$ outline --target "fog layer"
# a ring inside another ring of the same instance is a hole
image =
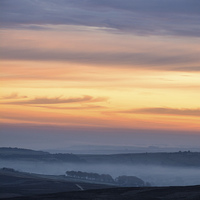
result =
[[[113,164],[83,164],[77,163],[79,164],[69,163],[56,163],[38,162],[40,161],[33,162],[15,161],[10,161],[0,160],[0,168],[6,167],[15,169],[16,170],[26,172],[42,174],[59,175],[65,175],[65,172],[73,170],[76,171],[93,172],[103,174],[110,174],[114,178],[121,175],[136,176],[142,179],[146,182],[149,182],[153,186],[177,186],[196,185],[200,185],[200,169],[191,167],[166,167],[155,165],[135,165]]]

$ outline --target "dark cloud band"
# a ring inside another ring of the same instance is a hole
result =
[[[131,32],[141,35],[172,35],[196,37],[200,37],[200,28],[199,24],[200,18],[200,2],[197,0],[167,0],[169,1],[161,0],[127,0],[123,1],[119,0],[111,0],[107,1],[101,0],[76,0],[72,1],[68,0],[63,1],[49,0],[43,0],[39,1],[33,0],[20,0],[16,1],[10,0],[1,0],[0,4],[1,14],[0,21],[2,25],[1,27],[25,28],[21,24],[51,24],[78,25],[113,28],[120,31]]]
[[[45,50],[45,51],[38,49],[19,49],[5,48],[0,50],[0,59],[5,60],[21,60],[44,61],[63,61],[75,63],[83,63],[93,65],[98,65],[103,66],[110,67],[114,66],[115,67],[123,65],[124,66],[135,68],[139,67],[151,69],[167,70],[182,71],[190,71],[190,66],[186,68],[180,68],[182,67],[177,68],[177,66],[184,64],[190,65],[196,62],[200,62],[200,57],[196,54],[179,54],[179,53],[172,55],[161,55],[157,52],[144,52],[138,53],[132,52],[134,53],[128,52],[112,52],[114,53],[106,52],[78,52]],[[192,67],[191,71],[199,71],[199,67]]]

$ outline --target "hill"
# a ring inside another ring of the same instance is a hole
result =
[[[92,164],[122,164],[120,163],[127,164],[137,164],[150,165],[167,166],[196,167],[200,167],[200,152],[190,152],[190,151],[167,153],[159,152],[161,153],[137,153],[121,154],[99,155],[88,155],[86,154],[78,155],[67,153],[55,153],[53,154],[48,152],[31,150],[29,149],[9,148],[3,147],[5,148],[0,148],[0,159],[8,160],[29,161],[34,161],[57,162],[76,162]]]
[[[6,200],[27,200],[25,199],[34,200],[65,200],[63,199],[77,200],[128,200],[132,199],[137,200],[188,200],[199,200],[200,198],[200,186],[190,186],[186,187],[166,187],[132,188],[115,188],[103,189],[93,190],[74,192],[65,192],[52,194],[38,195],[28,196],[24,197],[10,198]]]
[[[114,186],[107,184],[97,184],[93,182],[90,183],[86,181],[83,181],[74,179],[64,176],[43,175],[37,174],[28,173],[15,171],[14,169],[7,168],[4,168],[0,169],[0,199],[11,197],[20,197],[32,195],[42,194],[46,194],[62,192],[75,191],[94,189],[98,189],[114,187]]]
[[[27,149],[13,148],[9,148],[3,147],[5,148],[0,148],[0,159],[9,160],[28,161],[36,161],[55,162],[83,162],[85,161],[76,155],[72,154],[63,154],[59,153],[53,154],[46,152],[42,151],[38,151]]]

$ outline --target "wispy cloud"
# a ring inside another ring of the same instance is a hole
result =
[[[27,98],[27,96],[22,96],[15,92],[13,93],[12,93],[8,95],[2,96],[0,99],[20,99]]]
[[[200,37],[200,31],[199,24],[200,18],[200,14],[199,10],[200,4],[198,0],[173,0],[164,1],[156,0],[152,1],[146,0],[111,0],[107,1],[91,0],[84,0],[86,1],[79,0],[73,1],[67,0],[63,1],[49,0],[38,1],[30,0],[20,0],[16,1],[8,0],[1,0],[1,24],[5,27],[11,26],[15,28],[19,27],[24,28],[23,24],[32,25],[28,27],[38,30],[37,24],[55,24],[80,25],[98,27],[104,27],[113,28],[119,31],[132,32],[141,35],[172,35],[193,36]]]
[[[103,102],[108,100],[108,98],[104,97],[97,97],[97,98],[87,95],[85,95],[81,97],[74,97],[68,98],[56,97],[52,98],[44,97],[39,97],[32,99],[27,100],[10,102],[6,103],[7,104],[23,105],[32,104],[61,104],[76,103],[80,103]]]
[[[180,109],[174,108],[158,107],[153,107],[151,108],[147,108],[133,109],[121,111],[119,113],[136,114],[150,114],[167,115],[172,115],[189,116],[195,116],[200,117],[200,108],[194,109],[185,109],[187,108]]]
[[[104,109],[108,107],[97,105],[83,105],[81,106],[66,106],[68,107],[64,106],[36,106],[39,107],[50,109],[61,110],[88,110],[92,109],[90,110],[95,109]],[[34,106],[35,108],[35,105]]]

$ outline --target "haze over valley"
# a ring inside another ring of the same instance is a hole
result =
[[[140,178],[146,182],[148,182],[153,186],[177,186],[196,185],[200,184],[200,153],[190,152],[189,151],[173,153],[149,153],[125,154],[103,155],[86,155],[82,154],[78,155],[70,154],[51,154],[47,152],[39,151],[32,151],[20,149],[4,148],[0,148],[0,168],[6,167],[7,168],[12,168],[18,171],[40,174],[51,175],[65,175],[66,171],[81,171],[90,173],[107,174],[111,175],[114,178],[125,175],[128,176],[135,176]]]

